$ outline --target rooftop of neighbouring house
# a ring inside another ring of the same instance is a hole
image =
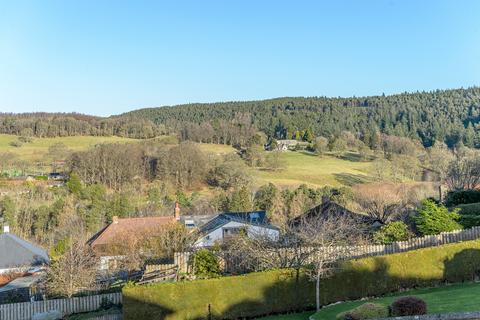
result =
[[[221,213],[216,216],[201,227],[200,228],[200,233],[208,233],[232,221],[247,224],[258,226],[265,228],[272,229],[278,229],[269,223],[265,211],[252,211],[250,212],[231,212]]]
[[[0,235],[0,269],[8,269],[25,267],[36,266],[46,264],[50,261],[47,252],[43,249],[7,231],[1,234]]]
[[[107,225],[88,240],[87,243],[92,246],[101,245],[106,245],[114,243],[119,240],[130,235],[134,235],[138,234],[143,236],[157,232],[161,228],[172,223],[174,223],[178,220],[173,216],[149,216],[145,217],[123,218],[113,217],[112,222]]]

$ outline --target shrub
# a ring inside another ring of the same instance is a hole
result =
[[[386,224],[379,229],[374,235],[374,241],[379,244],[388,244],[397,241],[403,241],[408,240],[409,236],[409,229],[407,225],[403,222],[399,221],[394,221],[396,222],[391,222]]]
[[[425,301],[419,298],[413,296],[404,297],[400,298],[393,302],[390,308],[392,316],[406,316],[423,315],[427,313],[427,306]]]
[[[388,317],[389,313],[388,307],[380,304],[370,303],[366,303],[349,311],[343,312],[337,315],[337,320],[360,320],[373,319],[384,318]]]
[[[418,231],[425,235],[433,235],[438,234],[442,232],[447,232],[457,230],[462,228],[461,225],[456,221],[461,217],[458,213],[460,209],[454,209],[451,213],[444,205],[438,205],[430,199],[423,201],[419,210],[418,211],[418,215],[414,218]]]
[[[460,209],[460,215],[473,215],[480,216],[480,203],[472,203],[470,204],[462,204],[455,207],[459,209]]]
[[[460,191],[450,191],[447,195],[445,204],[450,207],[450,206],[454,206],[462,204],[479,203],[480,201],[480,190],[464,190]]]
[[[11,146],[16,147],[18,148],[22,146],[23,144],[22,142],[18,140],[13,140],[15,141],[12,141],[8,144]]]
[[[201,249],[194,254],[193,257],[194,274],[200,278],[207,278],[218,277],[220,274],[220,268],[219,264],[218,259],[210,250],[205,249]]]

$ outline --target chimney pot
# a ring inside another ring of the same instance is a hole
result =
[[[175,202],[174,216],[177,221],[180,220],[180,206],[178,202]]]
[[[118,220],[118,216],[113,216],[112,218],[112,222],[113,224],[117,224],[119,219]]]
[[[3,228],[3,232],[5,233],[9,233],[10,231],[9,225],[4,225]]]

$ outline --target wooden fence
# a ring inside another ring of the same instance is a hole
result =
[[[63,299],[59,299],[40,301],[9,304],[4,304],[0,305],[0,320],[30,320],[34,314],[56,310],[60,311],[65,315],[94,311],[100,308],[102,301],[108,299],[108,301],[114,304],[122,304],[122,294],[119,292],[113,293]],[[111,319],[118,319],[118,314],[117,317]]]
[[[417,249],[438,246],[446,244],[477,239],[480,238],[480,226],[468,229],[446,232],[436,235],[412,238],[406,241],[395,242],[387,245],[369,245],[357,246],[352,249],[344,250],[349,253],[348,258],[358,258],[372,256],[378,256],[404,252]],[[217,252],[218,256],[221,257],[221,266],[224,272],[238,272],[236,266],[241,263],[238,256],[232,256],[224,252]],[[189,261],[193,252],[177,252],[174,256],[174,260],[173,265],[177,265],[180,272],[188,273],[192,271]],[[159,269],[164,268],[172,265],[159,265]],[[282,248],[286,251],[291,250],[290,248]],[[302,249],[308,251],[308,247]],[[154,266],[149,267],[154,269]]]

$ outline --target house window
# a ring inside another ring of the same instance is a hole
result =
[[[223,238],[226,238],[241,234],[242,233],[246,233],[246,231],[245,227],[230,227],[228,228],[223,228]]]

